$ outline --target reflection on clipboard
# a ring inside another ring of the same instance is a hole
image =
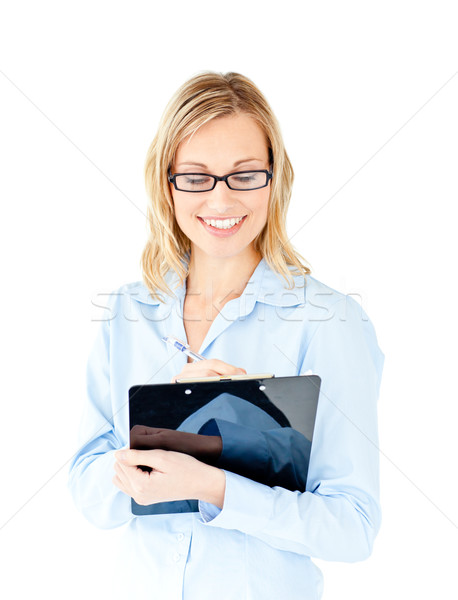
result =
[[[321,380],[317,375],[275,377],[269,374],[254,374],[228,377],[216,377],[185,379],[175,383],[132,386],[129,390],[129,423],[131,434],[131,448],[145,449],[145,445],[139,445],[137,431],[151,428],[171,429],[206,436],[221,436],[222,450],[214,465],[272,487],[277,486],[292,490],[305,491]],[[194,499],[157,503],[146,506],[139,505],[132,498],[132,512],[136,515],[149,515],[188,512],[198,512],[198,501]]]

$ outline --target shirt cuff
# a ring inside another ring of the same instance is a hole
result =
[[[217,506],[207,502],[199,500],[198,505],[199,512],[201,516],[203,522],[208,522],[213,519],[221,512],[221,508],[217,507]]]
[[[199,509],[204,522],[208,525],[230,529],[236,529],[248,534],[254,534],[264,528],[271,518],[274,508],[275,490],[265,485],[253,481],[240,475],[224,470],[226,478],[226,484],[223,508],[222,509],[210,504],[199,502]]]

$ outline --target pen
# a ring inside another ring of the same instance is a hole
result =
[[[161,338],[164,342],[169,344],[182,352],[186,355],[190,357],[195,361],[204,360],[204,357],[194,352],[190,349],[189,345],[184,343],[177,338],[173,336],[166,336]]]

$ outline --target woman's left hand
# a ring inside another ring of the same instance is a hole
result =
[[[157,449],[151,450],[133,450],[125,449],[115,453],[115,468],[116,474],[112,480],[115,485],[141,505],[180,500],[197,499],[211,503],[222,508],[224,503],[225,483],[225,475],[222,470],[208,465],[184,453]],[[153,468],[151,472],[144,471],[136,465],[147,466]]]

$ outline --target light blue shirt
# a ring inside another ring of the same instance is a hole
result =
[[[313,600],[321,598],[323,576],[310,557],[334,561],[356,562],[369,556],[380,525],[377,402],[384,360],[372,324],[358,302],[310,277],[295,276],[295,289],[287,290],[285,279],[273,272],[262,258],[241,296],[226,303],[211,325],[199,351],[206,358],[216,358],[245,369],[249,373],[272,373],[278,376],[299,375],[310,370],[322,379],[306,492],[291,491],[278,486],[272,488],[225,470],[226,486],[223,509],[201,501],[197,513],[132,516],[131,499],[113,484],[114,451],[129,444],[128,391],[132,385],[167,383],[181,371],[188,357],[160,341],[163,336],[172,335],[187,340],[182,318],[186,284],[178,287],[173,298],[165,296],[165,304],[153,300],[143,282],[128,283],[100,300],[100,326],[87,363],[87,400],[79,435],[79,449],[70,466],[69,488],[77,507],[90,522],[103,529],[125,525],[124,540],[133,595],[137,599],[156,598],[162,600],[266,599]],[[171,270],[166,277],[172,288],[180,281]]]

